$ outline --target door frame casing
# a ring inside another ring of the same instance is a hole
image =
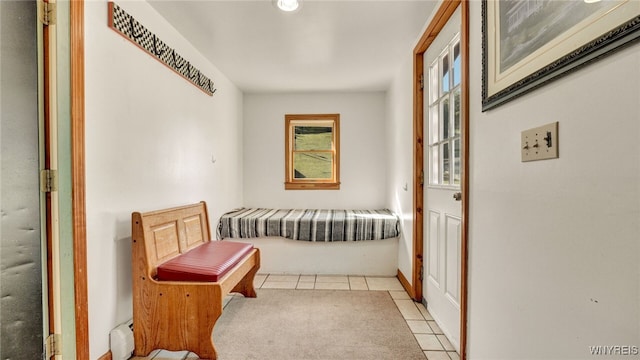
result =
[[[89,359],[88,292],[87,266],[85,176],[85,121],[84,32],[84,0],[69,0],[70,46],[70,78],[71,106],[70,110],[71,124],[71,182],[73,243],[74,281],[76,355],[76,359]]]
[[[462,360],[466,359],[467,329],[467,312],[468,234],[469,162],[469,19],[468,0],[444,0],[433,17],[414,49],[413,56],[413,117],[414,173],[413,210],[414,214],[413,233],[413,264],[412,279],[414,300],[422,302],[423,290],[421,275],[424,264],[424,248],[423,244],[424,232],[424,146],[424,90],[421,86],[424,82],[424,54],[459,6],[461,6],[461,39],[460,43],[462,60],[461,100],[462,152],[461,186],[462,198],[461,260],[460,319],[460,356]]]
[[[423,72],[423,54],[458,6],[462,6],[461,52],[462,56],[462,134],[463,153],[461,187],[462,195],[461,274],[461,314],[460,357],[466,360],[467,320],[467,246],[469,178],[468,154],[469,144],[469,103],[468,84],[469,75],[468,64],[469,28],[468,0],[444,0],[430,24],[414,49],[414,117],[414,200],[413,251],[414,255],[412,281],[415,299],[422,301],[422,283],[418,280],[423,262],[423,187],[420,181],[423,170],[423,116],[422,91],[420,87],[420,76]],[[89,358],[87,295],[85,175],[84,139],[84,0],[70,0],[71,74],[71,98],[73,213],[74,272],[76,284],[75,292],[76,328],[76,355],[78,359]]]

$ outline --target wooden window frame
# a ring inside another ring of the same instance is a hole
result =
[[[285,114],[285,190],[340,190],[340,114]],[[333,147],[331,151],[333,159],[332,165],[332,175],[331,179],[295,179],[294,174],[293,157],[294,153],[293,144],[293,129],[297,124],[313,122],[314,121],[325,122],[329,121],[332,122],[333,132]]]

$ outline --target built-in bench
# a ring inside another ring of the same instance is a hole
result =
[[[359,210],[337,209],[284,209],[262,208],[241,208],[223,214],[218,221],[217,238],[252,244],[259,247],[264,258],[261,264],[261,272],[273,274],[303,274],[393,276],[397,275],[400,231],[401,227],[400,217],[387,209]]]
[[[231,292],[238,292],[247,297],[256,297],[254,286],[254,277],[260,266],[260,251],[250,244],[227,241],[212,241],[206,204],[201,203],[144,213],[136,212],[132,214],[133,315],[134,355],[144,357],[157,348],[173,351],[187,350],[195,353],[202,359],[217,359],[212,335],[215,324],[222,313],[224,297]]]

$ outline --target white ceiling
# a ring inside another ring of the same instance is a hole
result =
[[[302,7],[294,13],[284,13],[277,9],[270,0],[210,0],[206,1],[150,0],[151,5],[242,90],[248,92],[366,91],[386,90],[402,61],[407,59],[437,2],[433,0],[373,0],[302,0]]]

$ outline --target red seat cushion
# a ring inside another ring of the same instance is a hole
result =
[[[253,249],[253,245],[251,244],[227,241],[210,241],[201,245],[158,266],[157,271],[157,280],[209,282],[215,282],[222,277]]]

